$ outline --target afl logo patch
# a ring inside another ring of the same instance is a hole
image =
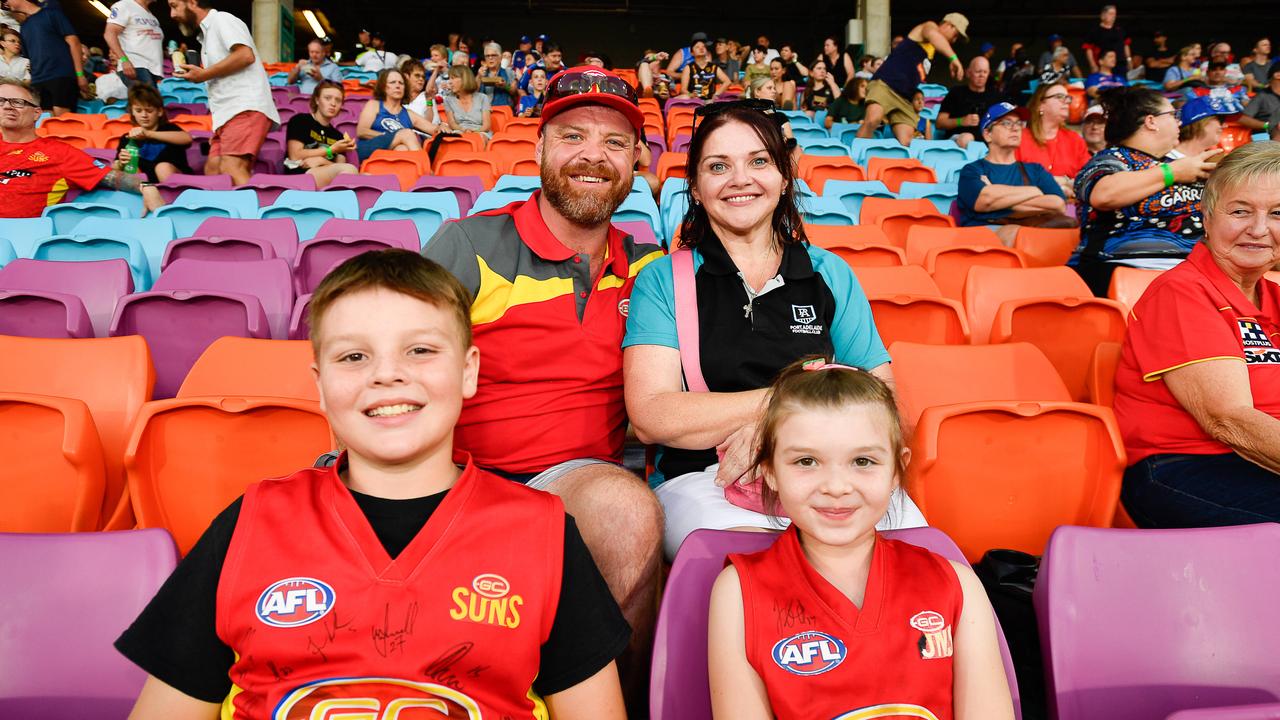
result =
[[[629,298],[625,298],[618,303],[618,311],[621,316],[625,318],[629,316],[629,308],[630,302]]]
[[[846,646],[842,641],[828,634],[816,631],[806,631],[781,640],[774,645],[771,653],[774,661],[779,667],[793,674],[805,676],[819,675],[833,669],[843,662],[846,656]]]
[[[287,628],[303,626],[319,620],[332,610],[335,600],[335,592],[328,584],[314,578],[294,577],[276,582],[263,591],[256,604],[255,611],[259,619],[265,624],[275,627]]]

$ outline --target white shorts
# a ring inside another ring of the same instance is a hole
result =
[[[750,527],[779,531],[789,526],[790,520],[783,518],[775,518],[733,505],[725,497],[723,489],[714,483],[718,464],[699,472],[688,473],[671,479],[658,486],[655,491],[665,513],[664,550],[667,560],[672,560],[686,536],[698,528],[729,529],[737,527]],[[899,529],[926,526],[927,522],[918,508],[908,495],[900,488],[893,493],[887,514],[875,527],[879,530]]]

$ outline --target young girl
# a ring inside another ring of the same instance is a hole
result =
[[[347,154],[351,152],[353,160],[356,141],[335,128],[332,123],[343,107],[344,89],[339,83],[323,79],[315,88],[310,99],[311,113],[294,115],[287,124],[285,174],[309,174],[314,177],[318,188],[325,188],[340,174],[358,173],[358,168],[348,161]]]
[[[909,718],[1007,720],[1015,717],[996,639],[991,607],[972,569],[913,545],[880,537],[875,530],[909,461],[892,391],[871,373],[817,359],[794,363],[783,371],[773,386],[761,429],[756,465],[766,481],[764,506],[787,512],[793,523],[770,549],[749,555],[731,555],[712,592],[709,639],[709,669],[715,718]]]
[[[125,150],[131,140],[136,144],[138,155],[138,172],[145,175],[150,183],[162,182],[175,173],[192,174],[186,155],[187,148],[193,143],[192,136],[185,130],[168,120],[161,95],[152,85],[137,84],[130,90],[128,98],[130,118],[134,126],[130,131],[117,140],[117,158],[114,164],[116,170],[123,171],[130,160]]]
[[[826,110],[841,96],[841,90],[836,84],[833,76],[828,72],[826,63],[819,59],[811,66],[808,86],[802,97],[801,108],[810,118],[814,117],[817,111]]]

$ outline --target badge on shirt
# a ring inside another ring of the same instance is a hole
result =
[[[44,163],[49,161],[50,157],[41,151],[37,151],[28,156],[27,160],[31,162],[40,163]]]
[[[918,647],[922,660],[949,658],[954,654],[952,628],[946,624],[945,619],[940,613],[933,611],[922,611],[913,616],[909,621],[911,626],[923,634],[918,643]]]
[[[793,305],[791,307],[794,320],[796,324],[791,325],[790,329],[793,334],[800,334],[821,335],[824,327],[820,324],[815,324],[817,317],[815,309],[813,305]]]
[[[771,654],[774,661],[781,669],[796,675],[809,676],[821,674],[830,671],[843,662],[847,653],[845,644],[839,639],[827,633],[810,630],[780,640],[773,646]]]
[[[1265,330],[1257,320],[1252,318],[1238,318],[1237,322],[1244,348],[1246,363],[1250,365],[1257,364],[1280,364],[1280,353],[1270,339]]]

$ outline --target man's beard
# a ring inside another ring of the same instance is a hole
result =
[[[563,167],[559,171],[549,166],[544,158],[540,164],[543,193],[552,207],[570,222],[581,227],[596,227],[607,222],[630,193],[632,182],[622,182],[614,168],[606,163],[593,164],[577,163]],[[583,174],[606,178],[611,193],[602,195],[587,189],[576,189],[570,176]]]

